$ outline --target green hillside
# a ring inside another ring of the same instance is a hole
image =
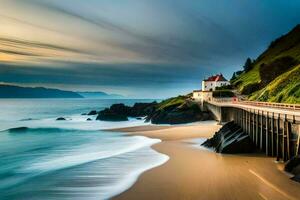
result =
[[[298,65],[298,66],[287,72],[281,75],[274,80],[265,87],[262,89],[250,95],[250,100],[255,100],[266,101],[275,102],[296,103],[300,103],[300,65]]]
[[[300,64],[300,25],[297,25],[295,28],[285,35],[272,42],[266,51],[262,54],[254,61],[250,70],[241,74],[234,79],[232,83],[238,90],[242,94],[249,95],[251,100],[256,100],[277,102],[300,103],[299,92],[296,86],[299,86],[299,79],[298,77],[300,68],[296,66]]]

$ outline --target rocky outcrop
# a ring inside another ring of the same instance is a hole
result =
[[[155,102],[151,102],[153,103],[135,103],[134,106],[130,107],[123,104],[113,104],[110,108],[106,108],[105,110],[100,111],[97,117],[97,120],[108,121],[127,121],[129,116],[130,117],[135,117],[135,118],[139,117],[143,117],[149,115],[154,110],[155,106],[157,103]]]
[[[250,138],[248,134],[247,134],[237,125],[232,122],[227,122],[218,132],[217,131],[213,137],[205,141],[202,145],[206,147],[213,148],[216,152],[221,153],[233,154],[240,153],[250,153],[254,151],[255,147]]]
[[[117,110],[107,108],[107,109],[100,111],[96,119],[96,120],[107,121],[128,121],[128,117],[124,114],[121,114],[123,113],[117,111]]]
[[[97,120],[115,121],[121,121],[128,120],[128,117],[132,117],[138,119],[142,119],[145,117],[146,122],[151,122],[154,124],[178,124],[189,123],[199,121],[209,120],[213,120],[213,118],[209,112],[205,112],[201,111],[197,103],[190,100],[188,95],[186,96],[180,96],[172,98],[167,99],[159,103],[155,102],[149,103],[135,103],[132,107],[121,104],[115,104],[110,107],[98,113]]]
[[[185,102],[177,104],[173,104],[169,106],[166,106],[162,108],[159,108],[155,110],[148,116],[147,115],[147,120],[152,122],[154,124],[178,124],[189,123],[199,121],[211,120],[213,119],[210,113],[201,111],[198,105],[195,103],[191,101],[185,101]]]
[[[55,120],[59,121],[63,121],[67,120],[63,117],[60,117]]]
[[[300,155],[296,156],[291,159],[286,163],[285,167],[285,171],[289,172],[295,175],[295,176],[291,178],[291,179],[295,181],[300,182]]]
[[[157,102],[154,102],[150,103],[136,103],[131,107],[129,115],[131,117],[144,117],[150,115],[155,110],[158,103]]]

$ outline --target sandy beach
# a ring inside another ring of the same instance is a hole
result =
[[[116,199],[172,199],[223,200],[241,199],[246,200],[268,199],[273,200],[295,200],[300,199],[300,184],[290,180],[289,175],[282,171],[283,165],[274,162],[274,158],[267,157],[258,154],[244,155],[224,155],[218,154],[206,149],[199,147],[193,143],[193,138],[204,138],[211,137],[221,126],[211,123],[199,124],[177,126],[146,126],[118,129],[112,131],[125,132],[131,135],[142,135],[153,138],[160,138],[162,142],[153,146],[156,151],[167,155],[171,158],[166,163],[143,173],[132,187],[123,193],[113,198]]]

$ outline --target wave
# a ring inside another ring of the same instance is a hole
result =
[[[99,160],[117,156],[126,153],[134,151],[147,146],[149,147],[157,143],[161,142],[161,140],[148,138],[143,136],[121,137],[123,134],[116,133],[112,134],[107,133],[100,130],[94,130],[90,131],[86,130],[69,129],[59,128],[40,128],[19,127],[7,129],[3,132],[15,135],[15,139],[17,142],[18,135],[26,134],[26,139],[34,142],[37,138],[34,135],[40,135],[37,141],[43,144],[38,143],[36,147],[32,144],[25,147],[27,148],[22,151],[31,152],[40,152],[42,150],[54,148],[58,150],[51,152],[46,152],[48,153],[37,159],[33,159],[26,166],[21,169],[21,173],[26,173],[30,171],[40,173],[63,169]]]
[[[161,142],[161,140],[157,139],[152,139],[141,136],[133,136],[135,142],[125,148],[116,150],[110,150],[102,151],[104,150],[96,151],[92,151],[86,152],[87,148],[79,149],[83,152],[76,152],[70,155],[61,153],[59,157],[56,157],[56,155],[43,158],[39,159],[39,161],[33,163],[25,168],[21,169],[21,173],[32,172],[36,172],[40,173],[59,170],[80,165],[92,162],[117,156],[130,152],[135,151],[139,149],[147,146],[151,146],[154,144]]]
[[[31,121],[36,119],[30,118],[25,118],[18,121]]]
[[[100,196],[106,199],[119,193],[129,188],[136,180],[141,173],[149,169],[162,164],[168,160],[168,157],[157,152],[150,148],[152,145],[160,142],[160,140],[139,136],[124,137],[122,133],[109,133],[101,131],[87,131],[53,128],[39,128],[19,127],[6,130],[6,132],[13,133],[46,133],[53,132],[53,134],[19,134],[13,134],[8,137],[5,134],[1,136],[8,139],[6,143],[10,148],[7,154],[7,148],[3,147],[3,154],[6,157],[2,164],[6,165],[0,173],[2,180],[0,184],[0,191],[7,191],[2,195],[9,197],[17,191],[30,190],[34,196],[39,197],[44,194],[45,186],[39,182],[41,182],[47,185],[50,194],[55,190],[55,194],[59,196],[60,191],[56,191],[57,185],[66,184],[64,190],[73,190],[74,176],[81,187],[76,189],[76,192],[82,193],[82,195],[92,195]],[[97,187],[87,187],[86,182],[88,180],[94,182],[98,182]],[[17,196],[26,195],[26,193],[20,192]],[[35,185],[34,189],[26,185]],[[36,199],[47,199],[48,196],[43,197]],[[86,194],[85,189],[92,190]],[[75,134],[63,134],[67,132],[71,132]]]
[[[54,128],[37,128],[21,127],[17,127],[15,128],[11,128],[6,130],[0,131],[2,132],[6,132],[15,134],[24,133],[42,133],[40,134],[49,133],[61,133],[80,132],[78,131],[82,132],[82,130],[72,129]],[[89,130],[88,132],[90,132]]]

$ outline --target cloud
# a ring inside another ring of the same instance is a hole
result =
[[[22,40],[9,38],[1,38],[0,36],[0,45],[3,46],[8,46],[17,48],[21,50],[25,48],[29,49],[32,48],[47,49],[51,50],[66,51],[76,53],[87,53],[83,51],[81,51],[78,49],[56,45],[48,43],[43,43],[39,42]],[[25,55],[26,55],[26,53],[22,54]]]
[[[202,60],[209,60],[214,58],[214,55],[224,57],[239,53],[242,49],[233,41],[233,37],[220,26],[209,19],[200,15],[198,12],[193,15],[187,11],[181,11],[178,7],[176,13],[170,13],[184,16],[187,23],[195,27],[186,27],[186,30],[180,30],[180,33],[176,33],[177,30],[170,30],[169,35],[163,35],[159,34],[155,36],[135,30],[128,25],[120,24],[116,22],[110,21],[104,17],[100,17],[99,15],[93,15],[92,13],[88,16],[48,1],[32,1],[37,5],[46,10],[57,13],[63,16],[67,16],[84,22],[99,28],[101,30],[106,30],[116,37],[112,43],[117,46],[125,50],[137,53],[148,62],[179,63],[177,62],[185,63],[189,62],[190,63],[198,62]],[[219,48],[220,42],[222,42],[224,48]],[[191,31],[196,33],[191,35]]]
[[[40,56],[40,55],[32,53],[21,52],[8,50],[0,49],[0,53],[9,54],[15,55],[28,56]]]
[[[103,0],[62,0],[3,0],[4,4],[0,7],[1,15],[0,43],[0,59],[2,54],[12,55],[17,60],[9,65],[0,65],[0,81],[38,84],[57,85],[77,88],[81,87],[103,88],[103,87],[134,91],[142,91],[144,87],[153,94],[160,90],[173,91],[188,91],[199,87],[199,81],[205,76],[221,72],[230,77],[233,71],[238,70],[247,56],[254,58],[276,37],[286,32],[300,21],[298,13],[300,6],[295,0],[285,3],[263,2],[259,0],[247,1],[230,0],[229,2],[213,0],[163,0],[123,0],[119,1]]]

